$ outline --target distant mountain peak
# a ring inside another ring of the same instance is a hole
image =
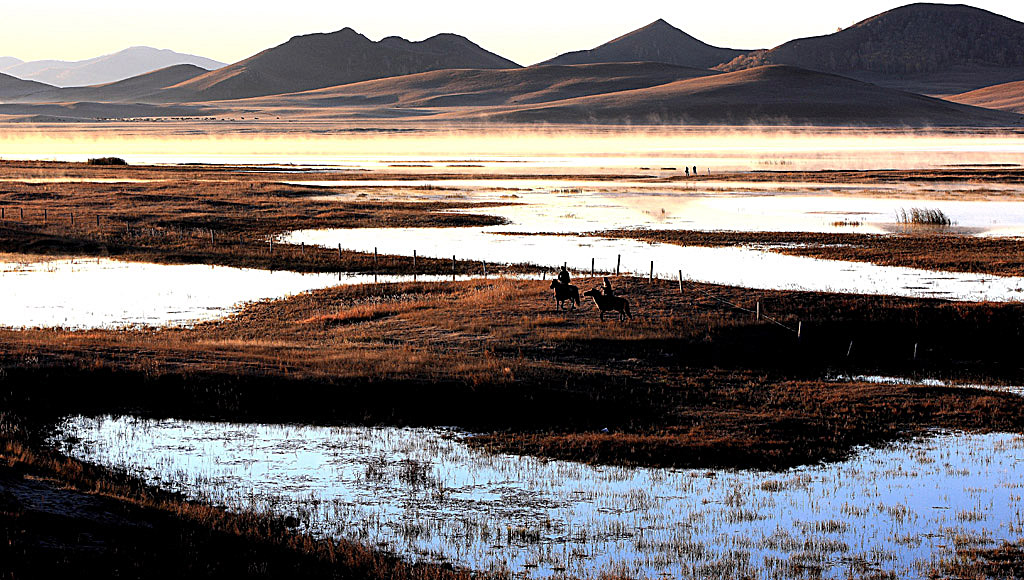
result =
[[[697,39],[660,18],[652,23],[627,33],[593,49],[570,52],[541,63],[541,65],[561,65],[618,62],[646,61],[698,68],[709,68],[731,60],[746,53],[746,51],[712,46]]]
[[[185,100],[225,100],[304,91],[336,85],[444,69],[491,69],[520,68],[516,63],[483,49],[465,37],[449,33],[439,34],[421,41],[412,41],[396,36],[390,36],[374,42],[348,26],[335,32],[297,36],[282,44],[259,53],[239,62],[183,83],[169,91],[169,98]]]
[[[981,9],[961,4],[955,5],[919,3],[900,7],[878,14],[832,34],[793,40],[767,51],[742,56],[718,68],[724,71],[732,71],[767,64],[787,64],[818,71],[837,73],[887,86],[929,94],[951,94],[982,86],[1024,78],[1024,23]]]

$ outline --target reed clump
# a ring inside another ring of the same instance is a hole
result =
[[[952,220],[940,209],[934,208],[915,208],[908,209],[902,208],[896,212],[896,216],[897,222],[906,225],[943,226],[948,226],[952,224]]]

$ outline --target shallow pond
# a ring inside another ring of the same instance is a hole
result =
[[[1021,189],[1008,183],[980,187],[976,184],[878,184],[679,182],[670,183],[617,181],[510,179],[477,180],[444,179],[440,180],[332,181],[295,181],[288,184],[320,187],[341,193],[320,199],[352,200],[354,196],[382,201],[445,201],[496,202],[510,204],[494,208],[476,208],[463,211],[503,217],[519,227],[513,231],[575,233],[619,229],[665,229],[784,232],[888,233],[909,228],[898,221],[900,212],[918,208],[939,209],[953,221],[952,228],[916,228],[915,232],[949,232],[989,236],[1024,236],[1024,202],[1017,198]]]
[[[0,326],[19,328],[28,327],[58,327],[75,329],[135,326],[186,325],[227,316],[239,310],[245,303],[280,298],[310,290],[338,285],[410,281],[413,276],[379,276],[360,274],[314,274],[200,265],[172,265],[118,261],[106,259],[12,260],[12,255],[6,255],[7,261],[0,261]],[[451,280],[450,276],[421,276],[420,281]]]
[[[286,426],[110,418],[71,417],[59,426],[53,443],[74,457],[131,471],[154,484],[236,509],[253,509],[297,517],[301,528],[318,536],[341,537],[390,549],[410,559],[449,561],[482,570],[506,570],[532,577],[595,576],[602,572],[651,577],[729,578],[745,575],[759,578],[860,576],[870,571],[889,571],[902,578],[926,578],[930,569],[957,549],[995,545],[1023,534],[1024,438],[1018,435],[941,433],[922,439],[858,451],[847,461],[774,472],[746,470],[679,470],[614,468],[479,452],[463,444],[463,433],[439,429]]]

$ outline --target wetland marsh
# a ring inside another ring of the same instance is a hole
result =
[[[53,481],[48,494],[88,491],[183,521],[223,522],[251,548],[269,543],[317,565],[361,562],[383,577],[454,578],[472,574],[538,577],[929,577],[970,555],[1013,549],[1024,535],[1019,489],[1024,429],[1020,351],[1024,343],[1024,196],[1024,147],[1017,133],[898,133],[690,131],[515,135],[361,132],[300,136],[281,126],[279,139],[151,139],[149,128],[133,128],[123,145],[128,167],[99,167],[64,161],[0,161],[0,288],[8,314],[0,309],[0,452],[6,519],[30,530],[11,543],[43,563],[57,544],[31,541],[37,495]],[[633,303],[636,321],[600,323],[591,303],[569,313],[555,311],[545,280],[564,262],[583,290],[606,277]],[[35,155],[29,134],[5,136],[0,149],[61,160],[109,153],[109,135],[88,142],[48,140],[50,156]],[[939,209],[955,223],[946,228],[899,225],[899,210]]]

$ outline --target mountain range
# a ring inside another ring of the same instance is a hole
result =
[[[1024,60],[1024,24],[980,9],[957,5],[913,4],[882,13],[833,34],[791,41],[771,49],[748,51],[711,46],[660,20],[592,49],[567,53],[533,66],[523,67],[455,34],[441,34],[416,42],[392,36],[375,42],[348,27],[332,33],[298,36],[236,63],[213,70],[180,63],[118,81],[79,87],[58,87],[0,74],[0,115],[28,120],[89,114],[109,118],[175,111],[196,115],[265,115],[280,118],[401,118],[519,122],[676,123],[746,123],[897,126],[1021,126],[1024,103]],[[947,95],[943,101],[923,95]]]
[[[0,72],[26,80],[33,80],[59,87],[82,86],[114,82],[174,65],[188,64],[211,70],[223,67],[223,63],[204,57],[141,46],[136,46],[114,53],[79,61],[44,60],[25,62],[12,57],[0,57]]]
[[[333,33],[298,36],[279,46],[266,50],[244,60],[171,87],[161,98],[168,100],[223,100],[292,92],[436,70],[465,68],[492,69],[519,68],[516,63],[485,50],[463,37],[452,34],[440,34],[419,42],[413,42],[397,37],[390,37],[374,42],[348,27]]]

